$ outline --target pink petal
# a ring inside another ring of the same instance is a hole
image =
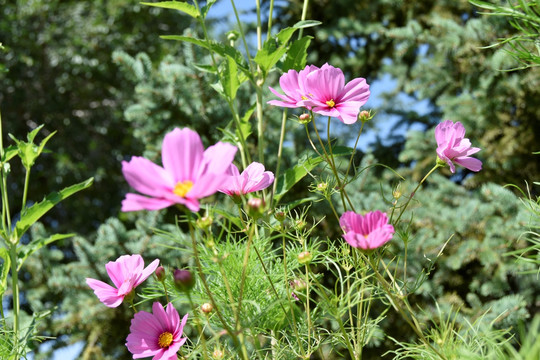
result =
[[[108,307],[113,308],[118,307],[122,302],[125,296],[118,296],[116,289],[109,285],[101,281],[87,277],[86,282],[89,287],[93,289],[95,294],[102,303]]]
[[[223,186],[229,179],[229,175],[223,174],[218,174],[208,173],[198,178],[197,182],[193,186],[191,190],[188,195],[188,199],[198,199],[206,197],[211,195],[217,192],[219,188]]]
[[[368,101],[370,94],[369,86],[364,78],[355,78],[346,84],[339,94],[339,103],[354,101],[361,103],[360,107]]]
[[[168,207],[174,204],[175,202],[167,199],[161,198],[151,198],[132,193],[128,193],[122,203],[121,211],[124,212],[146,210],[150,210],[150,211],[163,209]]]
[[[477,172],[481,170],[482,168],[482,162],[479,160],[475,158],[467,157],[460,157],[455,159],[454,158],[454,162],[472,171]]]
[[[162,149],[162,157],[164,168],[173,176],[174,186],[178,181],[193,180],[203,158],[204,147],[198,133],[188,128],[181,129],[176,128],[164,137]]]
[[[160,197],[163,192],[168,192],[174,186],[174,182],[171,176],[166,170],[147,159],[140,157],[133,157],[129,162],[123,161],[122,164],[122,171],[125,178],[129,185],[139,192],[143,194],[155,197]]]
[[[146,267],[140,274],[135,284],[135,286],[137,286],[143,282],[150,276],[154,273],[156,269],[159,265],[159,259],[156,259]]]
[[[204,152],[204,157],[202,165],[201,165],[197,176],[197,180],[202,175],[211,173],[214,174],[226,174],[234,159],[237,149],[234,145],[227,143],[219,142],[214,145],[207,148]]]

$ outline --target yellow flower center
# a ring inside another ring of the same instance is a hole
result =
[[[188,192],[190,191],[193,186],[193,182],[189,180],[185,180],[187,181],[179,182],[174,186],[173,192],[174,194],[181,197],[185,197]]]
[[[301,99],[303,100],[307,100],[309,99],[305,96],[301,96]]]
[[[326,104],[331,108],[333,108],[335,105],[335,103],[333,99],[330,100],[325,102],[327,103]]]
[[[170,346],[173,341],[173,335],[169,332],[165,332],[161,334],[158,339],[158,345],[162,348],[166,348]]]

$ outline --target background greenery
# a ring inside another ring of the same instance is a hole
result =
[[[163,262],[180,267],[189,261],[180,253],[172,254],[156,244],[168,241],[154,234],[152,228],[169,229],[173,213],[119,214],[120,202],[128,188],[120,172],[120,161],[142,153],[159,163],[159,148],[164,133],[176,126],[190,126],[202,134],[205,145],[218,140],[232,117],[210,84],[216,80],[193,65],[208,62],[208,54],[188,45],[158,39],[158,34],[195,34],[199,29],[181,13],[146,7],[128,0],[71,1],[0,1],[0,40],[6,49],[0,55],[5,70],[1,73],[0,104],[5,131],[21,138],[28,130],[45,123],[43,134],[59,131],[48,144],[51,154],[44,157],[34,171],[28,198],[38,202],[40,194],[95,176],[93,187],[60,205],[33,233],[78,231],[80,236],[43,251],[28,260],[22,289],[25,293],[23,307],[27,312],[58,308],[40,332],[55,337],[53,348],[83,340],[83,359],[129,359],[123,340],[128,334],[130,311],[105,310],[84,283],[85,276],[106,279],[102,264],[125,253],[143,252],[147,261],[159,256]],[[455,234],[428,280],[418,291],[417,302],[428,308],[426,319],[437,311],[429,308],[435,298],[442,307],[460,306],[464,322],[500,314],[504,308],[513,310],[496,323],[501,327],[516,326],[539,311],[540,302],[536,274],[522,275],[523,269],[504,253],[527,246],[520,234],[528,229],[531,218],[512,191],[499,187],[512,182],[522,188],[540,178],[540,162],[533,157],[540,131],[539,68],[511,70],[520,65],[502,47],[484,48],[518,32],[505,18],[484,16],[467,1],[413,1],[381,0],[376,2],[311,0],[307,18],[321,21],[324,25],[304,31],[313,37],[307,62],[320,65],[326,62],[344,69],[348,78],[362,76],[370,83],[389,75],[398,85],[389,89],[374,121],[395,120],[390,137],[379,138],[370,146],[372,155],[358,154],[357,161],[366,164],[380,162],[399,168],[399,172],[419,180],[435,160],[433,127],[444,118],[463,122],[474,145],[482,148],[483,171],[473,175],[466,171],[431,179],[417,199],[422,206],[414,209],[414,220],[409,234],[414,257],[410,263],[423,264],[440,250],[439,245]],[[355,201],[367,209],[388,207],[380,198],[381,185],[388,191],[398,180],[376,167],[357,179]],[[302,126],[289,122],[285,167],[290,166],[308,148]],[[302,0],[276,1],[274,27],[290,26],[300,19]],[[281,112],[266,108],[269,154],[275,153]],[[369,354],[375,358],[394,346],[389,338],[373,341]],[[382,330],[398,337],[404,326],[390,313]],[[338,226],[330,220],[323,220],[319,230],[339,242]],[[424,100],[427,107],[419,111],[396,95],[405,93],[415,101]],[[311,210],[318,220],[329,212],[323,203],[314,203]],[[307,195],[308,179],[295,188],[295,198]],[[248,109],[253,95],[242,87],[240,98]],[[341,142],[347,139],[345,127],[335,127]],[[275,158],[267,157],[267,169],[275,169]],[[404,249],[397,240],[390,250],[397,253]],[[15,167],[10,179],[23,178]],[[223,30],[215,36],[226,42]],[[50,355],[42,351],[37,357],[47,359]],[[23,184],[14,184],[14,195]],[[411,192],[413,184],[402,184]],[[255,155],[255,139],[250,145]]]

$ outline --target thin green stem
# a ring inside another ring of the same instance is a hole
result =
[[[13,338],[13,348],[17,352],[19,340],[20,321],[19,317],[20,309],[19,288],[18,279],[18,267],[17,244],[11,244],[9,250],[11,266],[12,287],[13,315],[13,329],[14,333]]]
[[[187,290],[186,294],[194,315],[196,316],[195,321],[197,329],[200,335],[202,347],[203,357],[204,359],[208,359],[207,351],[206,340],[203,329],[200,323],[198,314],[198,310],[193,301],[189,290],[188,292]]]
[[[287,118],[287,111],[286,108],[283,112],[281,125],[280,136],[278,147],[277,162],[275,173],[275,180],[273,184],[273,189],[271,197],[270,205],[270,209],[273,209],[274,195],[277,189],[277,180],[279,177],[280,170],[282,157],[283,147],[285,135],[285,131]]]
[[[9,206],[7,190],[7,174],[4,170],[4,163],[0,162],[0,189],[2,201],[2,228],[7,238],[3,240],[6,240],[6,244],[10,241],[9,237],[11,233],[11,220]],[[0,161],[4,159],[3,136],[2,123],[1,112],[0,114]]]
[[[269,11],[268,25],[267,34],[267,38],[268,40],[271,36],[271,32],[273,16],[274,0],[270,0]]]
[[[353,151],[350,158],[349,163],[347,170],[345,174],[344,181],[347,182],[348,175],[352,166],[358,143],[359,139],[363,129],[365,123],[363,121],[361,124],[361,127],[357,136],[354,147],[353,146]]]
[[[398,217],[395,222],[393,222],[396,226],[407,208],[410,202],[420,187],[425,181],[437,168],[442,167],[442,165],[438,163],[424,176],[424,177],[419,183],[409,197],[403,208],[402,208]]]
[[[245,49],[247,58],[251,69],[253,73],[253,61],[249,52],[249,48],[248,45],[243,28],[242,23],[239,17],[239,16],[234,0],[231,0],[231,4],[234,12],[238,27]],[[258,47],[259,49],[259,44]]]
[[[306,19],[308,6],[309,2],[309,0],[304,0],[303,5],[301,17],[301,21],[303,21]],[[303,29],[302,27],[299,31],[298,39],[302,38],[303,33]]]
[[[26,170],[25,177],[23,192],[22,204],[21,209],[21,213],[24,212],[26,206],[27,194],[29,185],[30,173],[31,168],[27,168]]]

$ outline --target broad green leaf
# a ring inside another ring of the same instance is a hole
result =
[[[176,1],[164,1],[162,2],[153,3],[145,2],[141,2],[142,5],[144,5],[162,8],[172,9],[180,11],[194,18],[198,18],[199,14],[195,6],[184,2]]]
[[[0,257],[4,260],[2,264],[0,264],[0,298],[2,298],[5,291],[6,291],[7,287],[7,279],[9,272],[11,263],[10,258],[9,251],[5,248],[0,248]]]
[[[20,247],[17,256],[18,257],[17,262],[17,268],[19,271],[21,267],[26,259],[32,254],[41,248],[53,242],[63,239],[72,237],[77,234],[73,233],[71,234],[56,234],[44,239],[40,238],[32,241],[26,245]]]
[[[218,0],[208,0],[205,6],[202,7],[201,11],[203,19],[205,19],[208,13],[208,12],[212,6]]]
[[[159,37],[166,40],[172,40],[183,41],[188,42],[214,52],[223,57],[229,56],[234,59],[240,70],[242,70],[245,75],[252,76],[248,68],[241,53],[233,47],[231,46],[220,43],[217,43],[213,41],[207,41],[187,36],[177,35],[165,35]]]
[[[319,164],[324,160],[320,157],[316,157],[314,158],[300,159],[298,164],[292,168],[289,169],[277,179],[277,184],[276,191],[274,195],[274,198],[276,205],[280,200],[290,189],[310,172]]]
[[[228,56],[226,57],[225,70],[221,74],[221,81],[224,93],[229,99],[235,99],[237,91],[240,85],[238,77],[238,68],[236,63],[232,57]]]
[[[265,42],[262,49],[259,50],[254,58],[254,60],[260,67],[265,78],[268,72],[281,58],[285,54],[287,50],[287,44],[289,40],[294,33],[298,29],[292,28],[285,28],[279,32],[276,36],[268,39]]]
[[[216,67],[212,65],[202,64],[197,64],[193,63],[192,66],[196,69],[200,71],[209,73],[216,74],[217,72],[217,71]]]
[[[312,37],[306,36],[302,38],[294,41],[291,45],[287,54],[286,58],[283,63],[282,70],[286,72],[291,69],[299,71],[305,67],[307,60],[307,48],[309,47]]]
[[[7,162],[17,155],[18,150],[17,146],[12,145],[4,149],[3,159],[2,157],[1,161],[2,163],[6,163]]]
[[[46,196],[42,201],[31,206],[23,211],[21,217],[15,225],[15,233],[18,239],[37,221],[45,214],[57,204],[68,197],[78,192],[91,186],[93,182],[93,177],[85,181],[66,188],[58,192],[54,192]]]

